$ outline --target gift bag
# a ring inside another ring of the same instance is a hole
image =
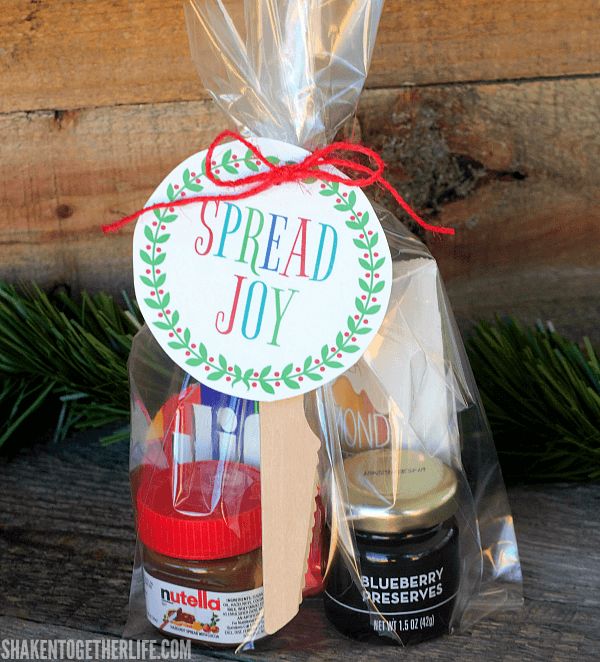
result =
[[[144,230],[149,243],[138,252],[149,267],[139,278],[148,289],[145,307],[157,317],[135,337],[130,359],[132,418],[130,469],[138,538],[126,636],[146,637],[155,631],[214,647],[249,648],[267,636],[264,621],[261,516],[261,398],[251,396],[262,389],[266,399],[281,385],[303,391],[310,380],[319,389],[305,395],[306,424],[321,440],[318,479],[307,535],[303,595],[323,594],[325,618],[348,637],[407,645],[467,627],[488,613],[520,604],[521,576],[514,530],[496,455],[478,395],[435,263],[428,251],[388,210],[370,207],[371,219],[378,217],[387,239],[384,258],[376,250],[386,240],[367,228],[367,213],[344,217],[366,276],[349,275],[348,292],[356,288],[355,315],[320,354],[274,372],[271,366],[246,371],[195,344],[166,299],[163,242],[184,193],[172,183],[162,189],[172,203],[153,197],[147,210],[157,214]],[[242,136],[280,141],[312,151],[326,146],[354,112],[368,71],[383,0],[249,0],[231,3],[220,0],[187,0],[184,5],[192,56],[205,88]],[[279,158],[264,159],[251,148],[238,157],[235,144],[207,167],[234,179],[241,163],[251,174],[269,164],[287,164]],[[303,275],[318,283],[331,274],[338,239],[334,225],[322,222],[314,271]],[[183,164],[176,170],[188,195],[203,194],[207,165],[203,160],[200,173]],[[338,211],[351,212],[357,195],[338,183],[320,184]],[[250,210],[239,261],[255,246],[265,218]],[[224,257],[225,236],[241,226],[229,205],[217,255]],[[280,244],[274,215],[263,269],[274,270],[269,251]],[[215,237],[204,218],[208,197],[199,218],[209,232],[194,247],[201,256]],[[383,305],[384,284],[376,281],[391,256],[389,303]],[[253,328],[246,312],[241,327],[246,339],[257,336],[265,298]],[[287,309],[277,298],[277,322],[269,344],[277,346],[278,325]],[[282,445],[298,432],[281,420]],[[247,385],[242,397],[227,390],[238,382]],[[194,294],[190,285],[189,300],[201,302],[212,293]],[[349,360],[346,372],[339,369],[352,351],[362,358]],[[308,221],[302,218],[296,239],[304,237]],[[238,276],[234,310],[245,279]],[[304,269],[300,250],[290,252]],[[297,338],[311,333],[297,324]],[[339,371],[334,378],[322,379],[329,369]],[[221,312],[221,333],[230,333]],[[185,350],[182,361],[173,360],[174,352]],[[169,336],[157,343],[156,329]],[[208,371],[193,377],[191,367]]]

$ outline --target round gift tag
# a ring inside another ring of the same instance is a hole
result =
[[[286,398],[314,389],[339,376],[359,359],[384,319],[391,288],[391,259],[387,242],[373,207],[359,188],[313,179],[305,182],[279,184],[254,196],[239,200],[201,201],[145,213],[138,221],[134,236],[134,280],[137,299],[145,320],[162,348],[176,363],[203,384],[240,397],[266,401]],[[154,192],[147,204],[205,195],[232,195],[244,188],[228,189],[214,185],[206,178],[206,151],[201,151],[176,167]],[[243,144],[232,142],[218,146],[213,155],[213,173],[222,180],[234,180],[267,169]],[[309,153],[298,147],[268,139],[252,140],[271,163],[298,162]]]

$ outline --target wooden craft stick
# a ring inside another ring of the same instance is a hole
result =
[[[314,518],[319,439],[310,428],[305,418],[302,395],[284,400],[260,403],[262,529],[262,541],[265,629],[267,633],[274,633],[290,621],[298,612],[304,580],[309,538],[312,534]]]

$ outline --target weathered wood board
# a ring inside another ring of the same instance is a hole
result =
[[[575,336],[586,332],[600,342],[600,329],[596,322],[600,308],[600,228],[599,209],[600,135],[597,129],[600,104],[600,0],[543,0],[491,3],[469,0],[386,0],[368,84],[359,108],[360,137],[369,145],[381,150],[390,166],[391,179],[414,205],[437,221],[458,228],[456,239],[426,238],[442,269],[456,314],[461,321],[510,312],[527,320],[551,317],[559,328]],[[189,57],[181,0],[115,0],[36,2],[25,0],[0,0],[0,279],[34,279],[48,287],[62,282],[76,289],[131,289],[130,232],[103,239],[98,227],[140,206],[168,171],[196,146],[201,149],[224,125],[224,119],[206,97]],[[243,0],[228,0],[240,10]]]
[[[175,104],[152,104],[71,111],[58,114],[46,111],[0,115],[0,133],[5,140],[3,149],[5,156],[0,163],[0,203],[3,212],[0,221],[0,276],[12,280],[20,278],[34,279],[47,286],[57,282],[85,288],[117,290],[131,285],[131,229],[110,237],[103,236],[99,226],[141,206],[164,176],[193,149],[194,144],[202,146],[222,128],[222,116],[210,101]]]
[[[367,90],[362,97],[358,117],[363,141],[381,151],[390,166],[390,178],[415,206],[437,222],[458,228],[456,238],[425,237],[441,266],[457,314],[461,319],[513,312],[528,319],[551,318],[567,332],[597,334],[600,281],[600,134],[597,130],[600,101],[600,78],[489,84],[437,86],[413,89]],[[0,277],[8,279],[34,278],[46,286],[64,282],[77,288],[118,290],[131,287],[130,231],[104,238],[99,227],[142,205],[159,181],[196,146],[202,147],[224,126],[221,114],[210,101],[200,101],[93,108],[58,113],[43,111],[0,115],[3,157],[0,163]]]
[[[597,129],[600,119],[600,79],[567,80],[441,87],[396,91],[374,91],[363,96],[360,117],[364,142],[380,150],[392,168],[392,180],[415,205],[443,225],[455,226],[457,233],[452,239],[424,237],[440,264],[456,314],[462,321],[501,314],[516,314],[529,323],[539,319],[553,319],[558,328],[576,337],[585,332],[599,342],[600,288],[600,134]]]
[[[60,110],[106,105],[159,102],[197,99],[204,95],[196,73],[190,61],[181,0],[93,0],[55,0],[51,2],[24,0],[0,0],[0,78],[2,85],[0,112],[19,110]],[[599,0],[545,0],[486,2],[479,0],[386,0],[369,80],[371,87],[541,77],[598,73],[599,52],[598,25],[600,6]],[[241,7],[243,0],[234,0],[232,4]]]
[[[93,433],[59,446],[22,451],[15,459],[0,463],[0,581],[3,597],[0,607],[0,631],[3,637],[95,639],[120,636],[125,623],[134,545],[134,535],[128,483],[126,443],[102,449]],[[478,623],[471,632],[446,637],[410,649],[411,660],[490,660],[554,661],[597,660],[600,648],[600,534],[597,526],[600,486],[551,485],[513,488],[509,493],[514,516],[524,573],[525,606],[521,611],[497,614]],[[306,602],[296,620],[256,652],[235,658],[241,660],[325,662],[346,659],[391,661],[409,653],[390,646],[371,647],[351,641],[336,632],[326,621],[319,598]],[[197,651],[192,659],[234,658],[233,654]]]

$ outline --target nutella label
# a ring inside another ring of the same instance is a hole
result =
[[[144,571],[145,598],[147,618],[153,625],[167,633],[211,643],[230,644],[240,644],[248,638],[257,639],[265,636],[263,616],[263,587],[242,592],[214,592],[188,588],[160,580]]]

